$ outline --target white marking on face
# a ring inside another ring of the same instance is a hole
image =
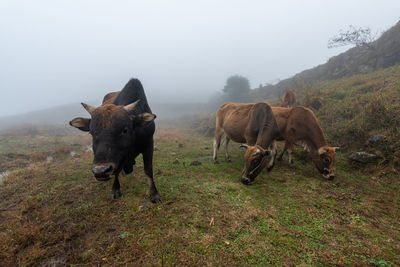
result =
[[[320,155],[326,152],[326,147],[320,147],[318,150],[318,154]]]

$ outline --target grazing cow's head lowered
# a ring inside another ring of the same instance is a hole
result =
[[[74,118],[69,124],[83,131],[89,131],[92,136],[94,158],[92,167],[92,171],[96,179],[100,181],[105,181],[109,180],[111,175],[118,174],[124,167],[124,163],[130,159],[135,143],[135,132],[147,122],[152,121],[156,116],[150,113],[135,114],[134,111],[139,100],[131,104],[123,106],[111,104],[106,104],[96,108],[83,103],[81,103],[91,116],[91,119],[83,118]]]
[[[270,150],[266,150],[262,148],[262,147],[258,145],[252,146],[246,144],[242,144],[239,146],[247,149],[244,156],[245,158],[245,164],[244,168],[242,172],[242,176],[241,180],[243,184],[247,185],[253,182],[258,175],[266,166],[268,162],[267,159],[271,152]]]
[[[334,147],[324,146],[318,149],[318,155],[316,158],[312,158],[315,165],[324,178],[329,180],[333,180],[335,177],[335,170],[334,165],[336,153],[335,151],[339,148],[338,147]]]

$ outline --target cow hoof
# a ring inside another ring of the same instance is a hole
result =
[[[218,160],[214,160],[214,164],[219,164],[219,161]]]
[[[232,163],[231,159],[227,158],[229,159],[226,159],[226,162],[231,163]]]
[[[132,173],[133,171],[133,165],[126,165],[123,167],[123,171],[126,175]]]
[[[121,190],[112,190],[111,195],[111,199],[119,199],[122,195],[123,194],[119,191]]]
[[[290,166],[290,168],[295,169],[296,169],[296,165],[293,163],[291,163]]]
[[[156,203],[161,203],[162,202],[161,199],[160,195],[158,194],[151,196],[151,202]]]
[[[274,168],[274,165],[273,165],[267,168],[268,173],[269,172],[273,170],[272,169]]]

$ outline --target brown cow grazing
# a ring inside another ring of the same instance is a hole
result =
[[[292,167],[294,167],[292,153],[294,144],[300,144],[306,147],[315,165],[324,178],[332,180],[335,176],[334,172],[335,154],[336,147],[332,147],[328,146],[325,136],[314,113],[309,109],[302,106],[292,107],[294,108],[271,107],[280,129],[280,137],[276,140],[285,140],[285,146],[278,158],[278,159],[282,160],[283,153],[287,150],[289,155],[289,162]]]
[[[282,107],[293,107],[295,105],[296,101],[296,91],[293,89],[288,89],[284,94],[282,97]]]
[[[248,104],[232,103],[224,103],[218,110],[216,116],[216,128],[214,142],[214,147],[213,160],[217,164],[217,150],[220,145],[222,135],[225,134],[225,160],[230,161],[227,149],[228,144],[231,139],[236,142],[243,144],[240,146],[246,148],[245,159],[245,165],[242,174],[241,180],[243,184],[250,184],[267,165],[267,156],[272,155],[268,165],[268,170],[272,169],[274,162],[274,158],[276,155],[276,142],[274,141],[279,135],[279,129],[271,108],[267,103],[252,103]],[[272,151],[266,150],[272,145]]]
[[[115,177],[111,193],[111,198],[116,199],[121,197],[119,175],[122,171],[127,174],[132,172],[135,159],[139,154],[143,155],[144,170],[150,187],[150,195],[152,202],[159,203],[161,199],[154,183],[152,163],[154,150],[153,137],[155,126],[154,120],[156,116],[152,113],[147,101],[142,85],[138,79],[131,79],[120,92],[115,92],[107,94],[104,98],[101,106],[96,108],[83,103],[81,103],[91,116],[91,118],[74,118],[69,124],[83,131],[89,131],[92,136],[94,158],[91,170],[97,181],[108,181],[113,174]]]

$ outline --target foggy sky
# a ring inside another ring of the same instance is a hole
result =
[[[131,77],[138,77],[142,82],[150,102],[206,101],[211,94],[222,89],[228,76],[238,74],[248,77],[253,88],[262,83],[271,82],[289,77],[303,70],[326,62],[328,58],[350,48],[327,49],[328,39],[350,24],[357,26],[369,26],[374,31],[387,30],[400,19],[400,0],[326,1],[317,0],[267,1],[239,1],[235,0],[219,1],[172,1],[168,0],[152,1],[134,1],[64,0],[33,1],[1,0],[0,8],[0,117],[68,103],[86,101],[99,105],[104,94],[110,91],[120,90]]]

